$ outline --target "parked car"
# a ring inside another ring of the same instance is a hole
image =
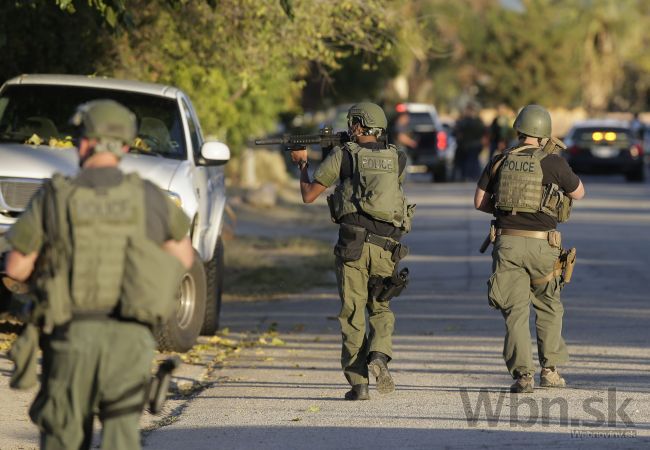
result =
[[[182,208],[191,220],[190,234],[195,252],[195,263],[183,279],[178,294],[176,313],[157,334],[161,349],[184,351],[192,347],[200,333],[212,334],[218,329],[221,301],[223,266],[223,244],[220,236],[225,202],[224,164],[230,159],[230,150],[224,143],[204,140],[200,125],[190,99],[180,90],[170,86],[104,78],[61,75],[24,75],[7,81],[0,89],[0,228],[0,234],[4,233],[26,207],[33,193],[55,172],[73,176],[78,170],[78,161],[75,149],[71,147],[72,128],[69,119],[79,104],[95,99],[113,99],[123,104],[136,114],[138,122],[138,135],[129,152],[119,164],[125,172],[136,172],[157,185]]]
[[[401,103],[395,106],[395,114],[407,114],[409,119],[409,134],[417,143],[416,148],[406,148],[410,162],[408,169],[410,173],[430,173],[432,181],[441,182],[447,181],[451,176],[453,169],[454,148],[453,141],[440,120],[436,108],[432,105],[420,103]],[[394,130],[390,130],[392,143],[396,140]]]
[[[635,138],[627,121],[592,119],[575,123],[565,137],[565,142],[568,148],[565,154],[570,165],[576,172],[589,173],[623,174],[628,181],[643,181],[645,177],[645,171],[643,142]]]

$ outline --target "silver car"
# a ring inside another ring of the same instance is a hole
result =
[[[226,197],[223,166],[230,158],[229,148],[221,142],[204,140],[200,125],[190,99],[180,90],[170,86],[104,78],[61,75],[24,75],[7,81],[0,89],[0,234],[6,231],[25,208],[34,192],[56,172],[71,176],[78,171],[78,159],[70,141],[74,131],[68,120],[79,104],[95,99],[113,99],[131,109],[138,118],[138,135],[129,153],[121,161],[123,171],[135,172],[159,186],[182,208],[191,220],[191,239],[196,252],[195,264],[185,277],[179,292],[176,314],[161,330],[158,337],[161,348],[183,351],[191,348],[200,332],[212,335],[218,327],[221,298],[223,266],[223,244],[220,238]]]

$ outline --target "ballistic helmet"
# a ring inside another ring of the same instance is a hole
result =
[[[530,136],[540,138],[549,138],[551,135],[551,118],[549,112],[541,106],[535,104],[531,104],[526,106],[520,111],[515,120],[513,126],[516,131],[527,136]]]
[[[136,117],[129,109],[112,100],[95,100],[80,105],[70,120],[72,124],[79,128],[79,136],[98,140],[95,151],[108,151],[120,158],[123,154],[122,147],[126,144],[131,144],[136,135]]]
[[[385,130],[387,127],[387,121],[386,116],[382,108],[374,103],[367,102],[363,102],[354,105],[350,108],[347,115],[348,125],[352,124],[353,119],[358,119],[359,123],[365,128],[380,128]]]

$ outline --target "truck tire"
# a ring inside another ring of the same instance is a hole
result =
[[[194,261],[192,266],[182,279],[177,296],[177,303],[175,311],[171,318],[157,330],[156,335],[159,350],[168,351],[185,352],[192,348],[200,334],[206,312],[206,278],[203,263],[198,253],[194,250]]]
[[[224,257],[224,246],[221,236],[217,241],[213,258],[205,264],[206,282],[207,287],[206,306],[206,311],[201,334],[204,335],[212,335],[219,329],[219,323],[223,289]]]

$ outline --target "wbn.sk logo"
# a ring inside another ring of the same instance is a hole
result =
[[[566,426],[614,427],[621,425],[634,428],[634,424],[628,415],[626,409],[632,398],[625,398],[619,405],[616,388],[607,389],[607,398],[592,396],[581,401],[581,410],[592,419],[579,419],[570,417],[569,401],[563,397],[541,398],[519,395],[510,395],[505,392],[500,392],[494,405],[488,389],[480,389],[475,403],[473,406],[469,394],[470,390],[466,388],[460,388],[460,394],[468,425],[474,427],[478,425],[479,420],[486,420],[489,427],[496,427],[501,420],[508,421],[511,427],[531,427],[538,424],[545,426],[555,425]],[[509,397],[509,405],[504,412],[504,400]]]

